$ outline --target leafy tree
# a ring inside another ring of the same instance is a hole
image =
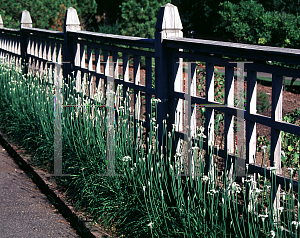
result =
[[[265,11],[263,5],[253,0],[248,0],[246,1],[242,1],[238,4],[234,4],[228,1],[220,4],[220,9],[218,13],[220,16],[219,24],[215,27],[215,31],[224,35],[230,39],[238,42],[256,44],[264,44],[282,47],[298,47],[300,42],[300,17],[288,13],[275,11]]]
[[[168,0],[139,0],[141,1],[133,0],[124,0],[120,6],[121,10],[121,34],[124,35],[135,36],[149,38],[154,38],[155,26],[159,10],[161,6],[172,1]]]
[[[218,18],[220,17],[216,13],[220,3],[225,0],[176,0],[176,6],[178,6],[184,30],[184,36],[188,30],[196,30],[197,35],[203,38],[211,38],[216,34],[213,34],[213,27],[217,17]],[[239,0],[230,0],[234,3],[239,2]]]
[[[66,9],[69,7],[73,7],[76,9],[84,29],[87,25],[92,14],[96,12],[97,5],[95,0],[86,0],[80,1],[68,0],[66,1],[62,0],[54,1],[50,0],[28,1],[6,0],[2,0],[0,3],[0,13],[5,27],[18,29],[19,27],[22,10],[29,10],[33,23],[33,27],[42,28],[49,27],[49,29],[54,30],[56,29],[62,31],[64,23]]]
[[[257,2],[262,4],[264,7],[266,11],[272,11],[284,12],[289,14],[298,15],[300,11],[300,0],[267,0],[269,1],[263,0],[257,0]]]

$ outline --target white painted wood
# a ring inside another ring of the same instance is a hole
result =
[[[118,52],[113,50],[112,55],[113,62],[117,62],[118,63],[114,63],[113,68],[114,66],[114,79],[119,79],[119,65]],[[115,89],[114,89],[116,94],[115,95],[115,100],[116,108],[118,111],[119,107],[119,102],[120,98],[119,97],[119,93],[120,85],[116,86],[115,84]]]
[[[20,24],[20,28],[28,27],[32,28],[32,21],[29,11],[26,10],[22,11],[22,12]]]
[[[282,121],[282,104],[283,82],[283,76],[275,75],[273,73],[272,78],[272,113],[271,118],[275,121]],[[281,174],[281,131],[273,128],[271,130],[271,155],[270,159],[272,167],[277,167],[276,174]],[[272,181],[273,192],[272,196],[273,200],[273,207],[274,215],[277,214],[278,210],[280,206],[280,192],[281,186],[280,184],[276,185],[275,181]],[[280,218],[276,215],[274,220],[279,223]]]
[[[136,85],[140,85],[140,57],[137,55],[135,55],[134,58],[134,82]],[[135,104],[135,119],[140,120],[141,101],[140,96],[140,91],[137,92],[135,89],[134,92],[135,100],[134,98]]]
[[[205,111],[205,115],[206,119],[205,124],[205,134],[207,134],[207,138],[208,146],[207,151],[210,152],[206,154],[206,167],[212,179],[213,177],[214,179],[214,156],[212,155],[214,148],[214,109],[206,106]],[[212,102],[214,102],[214,64],[210,63],[206,63],[206,97],[207,103]]]
[[[87,46],[87,59],[88,69],[91,73],[93,71],[92,58],[92,48],[89,46]],[[93,83],[92,81],[93,77],[88,75],[87,76],[87,82],[89,85],[89,94],[87,94],[91,97],[89,98],[93,98]]]
[[[65,27],[65,31],[80,31],[80,22],[77,13],[76,9],[72,8],[74,7],[69,7],[66,12]]]
[[[0,28],[3,28],[4,26],[3,21],[1,15],[0,16]]]
[[[167,3],[161,7],[158,15],[156,24],[155,41],[155,89],[157,93],[155,98],[159,98],[162,100],[167,99],[168,77],[172,76],[166,73],[168,72],[163,71],[163,67],[168,67],[167,62],[168,54],[165,48],[163,48],[162,44],[167,38],[172,37],[183,37],[182,26],[181,21],[177,7],[169,3]],[[175,79],[174,82],[174,90],[179,92],[183,92],[183,71],[182,59],[176,59],[175,64],[176,64],[173,75]],[[183,100],[179,99],[175,104],[176,111],[170,112],[170,114],[176,113],[174,122],[176,126],[175,130],[178,131],[183,132],[183,118],[184,114],[183,107]],[[158,125],[159,125],[158,132],[158,137],[162,139],[162,135],[163,125],[162,120],[166,118],[167,111],[171,109],[168,105],[168,101],[158,104],[158,111],[161,112],[157,115]],[[180,153],[181,140],[177,140],[176,151]],[[171,128],[167,129],[171,131]],[[181,164],[184,162],[181,160]],[[162,141],[159,142],[162,144]]]
[[[84,69],[86,68],[85,65],[86,62],[85,57],[85,46],[86,45],[82,44],[80,46],[80,60],[81,58],[80,63],[81,61],[80,66],[80,67]],[[81,73],[81,87],[80,92],[81,92],[84,94],[82,95],[86,95],[86,73],[82,72]]]
[[[74,65],[76,66],[80,66],[80,53],[81,49],[80,51],[81,45],[79,44],[76,45],[75,54]],[[79,92],[80,92],[81,82],[81,72],[80,70],[76,70],[75,74],[76,82],[76,91]]]
[[[256,156],[256,122],[246,121],[246,164],[254,164]],[[257,72],[252,70],[248,70],[247,73],[247,107],[246,109],[252,114],[256,114],[257,108],[256,110],[257,94]]]

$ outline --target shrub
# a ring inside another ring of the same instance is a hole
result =
[[[268,99],[268,95],[263,91],[260,91],[257,96],[257,113],[261,113],[267,110],[271,107],[271,105]]]

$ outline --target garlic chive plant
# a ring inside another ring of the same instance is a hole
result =
[[[184,170],[184,163],[178,162],[182,157],[181,151],[177,151],[175,163],[170,159],[175,136],[174,125],[171,132],[166,132],[166,121],[164,121],[164,135],[167,141],[160,145],[154,140],[152,144],[152,137],[157,138],[157,119],[151,118],[150,133],[145,142],[138,138],[132,138],[143,130],[141,123],[136,123],[137,128],[133,128],[134,120],[130,113],[130,102],[128,92],[124,103],[120,98],[115,127],[115,173],[125,176],[99,176],[107,171],[107,153],[106,148],[107,132],[106,109],[98,104],[104,105],[103,93],[96,94],[94,99],[89,99],[76,91],[74,77],[69,77],[63,89],[64,95],[64,104],[75,105],[81,102],[92,106],[79,109],[74,106],[62,108],[63,173],[72,175],[68,177],[57,177],[57,182],[66,189],[67,195],[73,200],[76,207],[83,209],[90,214],[94,221],[100,223],[117,237],[291,237],[291,233],[283,232],[285,227],[298,237],[300,220],[295,213],[295,201],[299,215],[299,199],[294,196],[293,185],[281,200],[283,206],[279,208],[280,224],[274,225],[271,200],[269,194],[273,192],[270,183],[261,175],[255,182],[253,177],[249,179],[248,175],[239,183],[225,170],[219,178],[218,167],[212,163],[210,174],[204,174],[203,140],[206,136],[203,127],[199,128],[198,139],[193,141],[192,150],[194,165],[194,176],[183,178],[177,175]],[[36,164],[53,171],[54,107],[53,87],[46,75],[42,80],[29,74],[23,75],[12,67],[3,63],[0,67],[0,125],[12,138],[33,155],[33,159]],[[162,102],[158,99],[153,99],[157,116],[157,104]],[[248,184],[250,189],[249,198],[245,192]],[[167,154],[160,154],[165,146]],[[145,143],[149,144],[146,152]],[[209,158],[214,159],[212,153]],[[230,172],[234,173],[234,167]]]

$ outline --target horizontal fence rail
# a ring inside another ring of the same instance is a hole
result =
[[[102,85],[101,92],[105,93],[104,85],[108,84],[108,77],[112,77],[117,86],[123,85],[123,101],[129,89],[134,89],[134,117],[138,123],[142,122],[148,133],[150,126],[151,100],[153,96],[161,100],[158,106],[157,122],[159,126],[158,137],[159,144],[163,145],[163,120],[167,118],[167,130],[171,133],[173,124],[175,124],[176,145],[172,152],[172,159],[178,150],[181,141],[187,136],[186,125],[191,129],[191,137],[197,141],[196,120],[196,108],[191,105],[207,104],[206,115],[204,149],[209,151],[209,145],[213,144],[212,151],[225,159],[228,151],[228,159],[244,158],[235,155],[235,149],[233,128],[236,115],[243,114],[245,122],[245,163],[249,166],[249,173],[259,174],[271,179],[271,170],[255,164],[256,148],[256,122],[271,128],[271,166],[277,166],[276,183],[272,181],[274,189],[273,199],[278,206],[281,185],[292,183],[294,191],[298,191],[298,182],[287,178],[285,182],[281,172],[281,130],[300,137],[300,126],[282,121],[282,110],[283,76],[300,78],[300,70],[271,65],[266,65],[266,61],[273,61],[296,65],[300,65],[300,50],[205,40],[183,38],[182,27],[178,9],[170,3],[161,7],[156,25],[155,39],[106,34],[81,31],[76,9],[72,8],[67,9],[65,27],[64,32],[59,32],[32,28],[32,22],[28,11],[23,11],[19,30],[4,28],[0,28],[0,57],[8,56],[8,60],[15,59],[15,63],[22,59],[25,71],[42,75],[47,71],[52,71],[51,65],[45,62],[63,63],[63,73],[65,78],[74,73],[76,81],[76,89],[92,99]],[[272,113],[270,118],[256,113],[257,83],[257,72],[264,72],[272,74]],[[235,58],[243,58],[250,62],[245,64],[247,75],[246,109],[234,107],[234,74],[237,63],[231,63]],[[183,62],[206,62],[206,98],[196,96],[196,63],[191,65],[188,72],[192,82],[184,81]],[[225,67],[225,99],[224,104],[214,101],[214,68],[217,64]],[[214,116],[216,110],[225,113],[225,148],[219,150],[214,144]],[[146,119],[141,121],[141,92],[145,93]],[[141,58],[145,58],[145,85],[140,84]],[[153,69],[155,77],[155,88],[152,87]],[[132,71],[132,82],[130,82],[130,67]],[[110,62],[115,62],[114,66],[110,69]],[[122,71],[119,70],[119,63],[122,64]],[[119,97],[118,86],[116,90],[117,97]],[[132,58],[133,65],[129,64]],[[190,95],[190,101],[186,98]],[[184,112],[184,108],[190,109]]]

